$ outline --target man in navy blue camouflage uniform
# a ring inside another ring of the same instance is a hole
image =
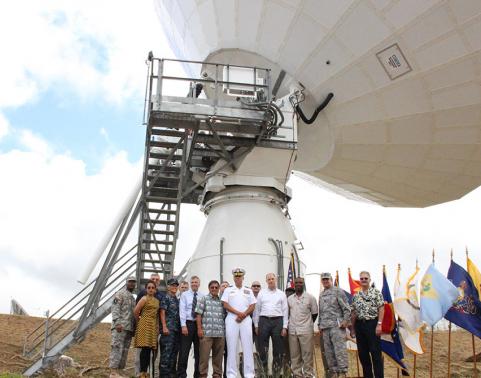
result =
[[[160,305],[161,328],[160,347],[161,356],[159,370],[160,377],[172,378],[177,376],[176,368],[176,364],[178,353],[178,349],[180,342],[180,332],[179,301],[176,295],[179,284],[175,278],[170,278],[167,282],[167,293],[163,298]]]

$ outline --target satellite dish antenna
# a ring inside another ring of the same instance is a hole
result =
[[[290,101],[296,122],[297,133],[295,158],[282,166],[305,179],[349,197],[396,207],[424,207],[459,198],[481,184],[481,149],[479,145],[481,125],[481,89],[478,82],[481,69],[481,3],[473,2],[344,1],[224,1],[178,2],[155,0],[156,8],[172,49],[178,58],[205,62],[201,72],[211,77],[215,76],[209,63],[264,67],[270,70],[274,96]],[[238,256],[229,255],[234,263],[253,265],[255,280],[274,265],[248,262],[253,251],[266,251],[267,245],[251,235],[267,240],[266,234],[255,221],[258,212],[266,215],[261,224],[273,226],[275,217],[259,209],[249,208],[255,201],[235,202],[216,207],[215,198],[203,203],[209,216],[198,246],[189,264],[191,273],[202,272],[218,260],[218,240],[225,238],[224,259],[228,250]],[[238,186],[224,184],[235,176],[242,176],[243,163],[236,172],[230,172],[217,179],[216,190],[234,191],[240,188],[252,192],[255,187],[268,191],[269,184],[249,186],[245,180]],[[280,162],[272,156],[266,161],[251,154],[251,165],[266,168],[247,175],[265,179],[274,176]],[[285,240],[290,246],[295,238],[289,224],[276,230],[281,235],[292,235]],[[271,185],[272,194],[283,190]],[[286,188],[287,176],[278,183]],[[211,99],[214,94],[206,88],[206,96]],[[185,64],[186,71],[192,73],[192,66]],[[204,189],[209,194],[209,182]]]
[[[181,59],[262,66],[272,69],[273,83],[278,79],[278,98],[287,95],[293,83],[304,85],[304,102],[300,105],[306,114],[311,114],[330,92],[335,97],[311,126],[300,121],[298,133],[299,143],[294,172],[315,182],[346,195],[352,194],[385,206],[406,207],[423,207],[457,199],[481,185],[481,148],[479,144],[481,125],[481,91],[479,83],[481,68],[481,3],[477,1],[412,1],[344,0],[335,2],[322,0],[290,1],[225,1],[179,2],[155,0],[157,11],[173,51]]]

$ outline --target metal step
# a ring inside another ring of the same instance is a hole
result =
[[[166,129],[152,128],[151,130],[151,134],[154,135],[162,136],[175,137],[180,137],[184,136],[185,132],[183,131],[174,130],[170,129]]]
[[[176,214],[176,210],[158,209],[149,208],[148,211],[150,213],[161,214],[174,215]]]
[[[144,223],[151,223],[155,225],[156,224],[171,225],[175,225],[176,222],[173,220],[157,220],[153,219],[149,220],[148,219],[144,219]]]
[[[164,173],[160,173],[157,177],[157,171],[152,171],[147,175],[147,179],[150,181],[154,179],[155,177],[157,180],[158,181],[177,182],[181,179],[180,178],[179,176],[171,175],[167,175]]]
[[[171,173],[179,174],[181,170],[180,166],[163,166],[159,163],[157,164],[150,164],[149,162],[148,167],[148,169],[151,170],[157,170],[161,169],[161,170],[164,174]]]
[[[149,145],[150,143],[151,148],[154,147],[168,148],[171,149],[171,148],[182,149],[183,147],[183,143],[179,144],[177,142],[163,141],[156,140],[154,141],[150,141]]]
[[[145,234],[143,235],[154,234],[158,235],[160,234],[168,236],[172,236],[176,234],[175,233],[174,231],[158,230],[144,229],[143,233]]]
[[[172,241],[162,240],[146,239],[142,239],[142,243],[147,244],[153,244],[168,245],[172,245],[175,243]]]
[[[166,197],[161,197],[149,195],[145,197],[146,201],[146,202],[163,203],[170,203],[175,204],[177,203],[177,199],[176,198]]]
[[[157,159],[164,160],[170,157],[170,159],[168,160],[177,161],[182,160],[182,155],[178,155],[169,156],[169,153],[150,152],[149,153],[149,159]]]
[[[145,254],[153,254],[160,253],[156,250],[146,249],[142,249],[142,252]],[[161,250],[160,254],[171,255],[172,253],[172,251],[163,251]]]

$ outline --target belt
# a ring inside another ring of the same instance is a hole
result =
[[[282,316],[260,316],[261,318],[265,318],[273,320],[277,319],[281,319],[284,317]]]
[[[358,318],[357,317],[356,322],[368,323],[366,322],[377,321],[378,319],[379,318],[366,319],[362,319]]]

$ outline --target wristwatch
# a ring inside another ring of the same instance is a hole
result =
[[[377,322],[378,325],[382,325],[382,322]]]

